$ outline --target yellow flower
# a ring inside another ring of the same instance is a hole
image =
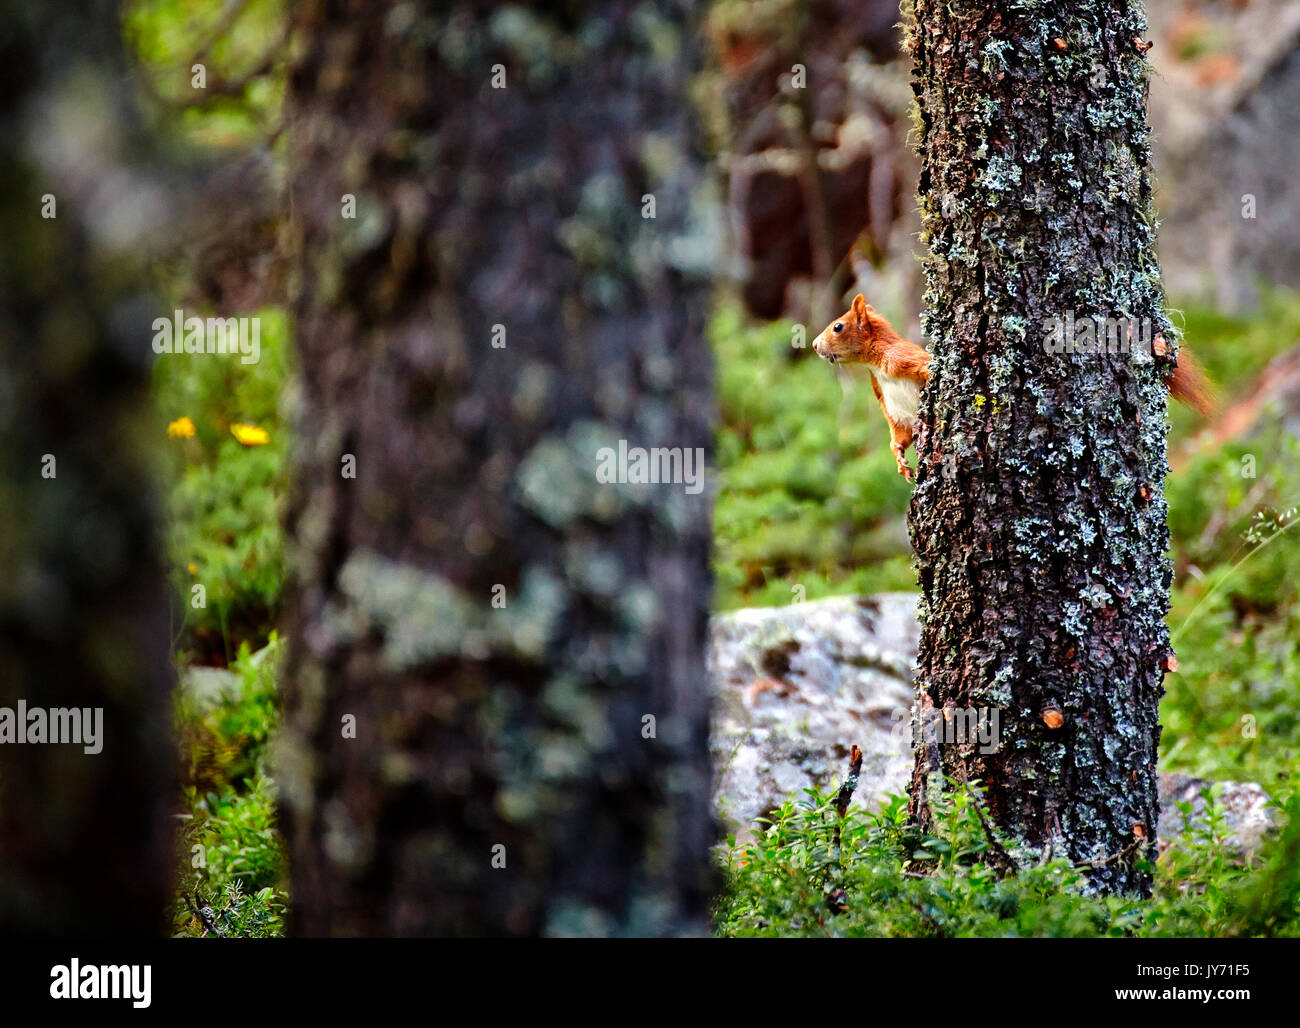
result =
[[[189,563],[188,566],[189,573],[192,575],[197,575],[197,570],[195,563]]]
[[[174,438],[189,438],[195,436],[195,427],[193,422],[190,417],[184,416],[172,422],[167,426],[168,436]]]
[[[254,446],[263,445],[269,442],[269,433],[265,430],[256,426],[237,423],[232,423],[229,430],[239,442],[246,446]]]

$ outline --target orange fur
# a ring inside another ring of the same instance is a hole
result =
[[[1212,386],[1197,360],[1185,345],[1180,345],[1175,369],[1165,382],[1174,398],[1205,417],[1209,417],[1216,407]]]
[[[891,446],[900,475],[911,481],[913,474],[904,453],[914,440],[920,386],[928,380],[929,352],[897,334],[887,320],[866,303],[862,294],[857,294],[849,311],[828,326],[813,342],[815,353],[833,363],[855,363],[867,365],[871,373],[871,386],[890,428]]]

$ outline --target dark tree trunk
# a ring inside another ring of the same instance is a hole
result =
[[[984,780],[990,819],[1012,838],[1011,863],[1051,850],[1087,867],[1091,884],[1100,891],[1149,893],[1155,851],[1158,702],[1170,646],[1165,624],[1170,578],[1164,493],[1167,354],[1098,352],[1049,353],[1046,328],[1052,318],[1146,318],[1171,341],[1153,245],[1142,5],[1128,0],[1058,2],[1011,9],[965,0],[918,0],[911,39],[921,120],[921,202],[928,249],[926,334],[935,357],[921,415],[929,430],[920,447],[920,476],[910,519],[924,599],[918,687],[922,719],[978,707],[999,709],[1001,743],[995,753],[933,737],[919,747],[912,788],[913,813],[924,822],[943,778]]]
[[[293,932],[299,935],[660,934],[706,931],[712,833],[704,656],[708,593],[709,500],[678,485],[618,486],[596,480],[600,447],[710,447],[711,369],[703,337],[711,247],[690,211],[700,183],[685,95],[693,5],[460,3],[418,13],[412,4],[300,3],[297,15],[304,52],[291,78],[291,204],[303,260],[297,308],[301,391],[295,489],[289,521],[297,568],[288,622],[291,644],[286,688],[285,823],[293,861]],[[341,217],[343,194],[356,195],[356,220]],[[644,195],[653,193],[657,218],[642,218]]]
[[[0,363],[0,706],[17,715],[18,707],[103,709],[96,745],[16,742],[16,735],[0,744],[0,934],[67,936],[150,935],[164,932],[172,866],[176,764],[170,732],[167,616],[150,445],[164,446],[148,389],[154,309],[143,290],[145,237],[161,222],[161,192],[142,169],[148,155],[131,112],[116,5],[31,0],[7,12],[0,40]]]

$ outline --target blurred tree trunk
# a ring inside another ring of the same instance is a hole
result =
[[[914,815],[925,823],[943,779],[981,779],[988,786],[988,815],[1014,841],[1010,862],[1034,859],[1047,849],[1087,867],[1091,884],[1100,891],[1149,893],[1156,838],[1158,703],[1170,647],[1165,623],[1170,575],[1164,493],[1167,354],[1048,353],[1047,328],[1055,318],[1146,318],[1171,341],[1154,250],[1142,5],[1128,0],[1064,2],[1009,11],[966,1],[917,0],[912,39],[922,132],[920,196],[929,251],[926,332],[935,357],[921,415],[930,430],[919,451],[920,475],[910,519],[924,599],[918,687],[923,720],[973,707],[1000,709],[1000,747],[988,755],[977,745],[925,743],[919,747],[911,791]]]
[[[300,3],[296,14],[304,52],[291,77],[291,193],[300,270],[298,451],[289,526],[297,572],[290,604],[284,759],[285,824],[293,865],[293,932],[299,935],[671,934],[706,931],[712,839],[705,655],[710,519],[708,496],[676,485],[604,485],[596,479],[598,450],[619,444],[710,449],[711,369],[703,334],[713,246],[690,209],[701,183],[686,96],[693,4],[546,5],[442,4],[436,16],[411,4]]]
[[[131,111],[116,5],[34,1],[13,5],[0,32],[0,342],[0,652],[0,706],[17,715],[19,700],[30,708],[103,708],[96,754],[78,744],[0,744],[0,934],[65,936],[146,935],[164,931],[172,865],[176,766],[170,731],[166,592],[160,560],[151,446],[160,446],[149,391],[153,306],[143,290],[146,242],[163,220],[164,196],[142,168],[149,155]]]

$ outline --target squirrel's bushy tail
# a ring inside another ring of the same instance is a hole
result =
[[[1206,417],[1210,416],[1216,407],[1212,385],[1198,362],[1185,345],[1179,348],[1175,370],[1165,381],[1172,396],[1180,402]]]

